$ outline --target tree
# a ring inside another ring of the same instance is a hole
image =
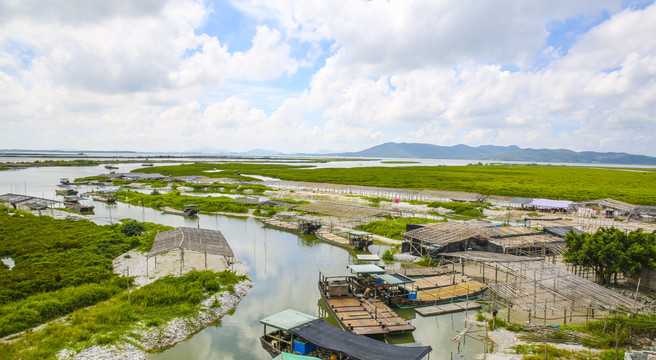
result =
[[[145,226],[141,223],[138,222],[134,220],[130,220],[123,224],[121,228],[121,232],[128,236],[132,237],[133,236],[137,236],[141,234],[145,231]]]
[[[641,229],[628,233],[628,234],[616,228],[600,228],[595,234],[577,234],[571,231],[566,235],[565,240],[567,250],[563,255],[564,261],[574,265],[591,268],[595,271],[599,283],[603,285],[610,283],[611,277],[618,272],[636,273],[647,267],[656,268],[656,234],[645,234]]]

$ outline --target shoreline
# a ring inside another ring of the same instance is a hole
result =
[[[148,353],[169,348],[189,338],[219,320],[226,314],[235,309],[242,299],[246,296],[253,284],[251,280],[245,280],[236,284],[234,294],[228,291],[218,292],[209,296],[198,305],[199,311],[195,316],[184,318],[175,318],[163,325],[155,328],[145,328],[145,324],[137,323],[133,332],[136,336],[126,335],[118,343],[102,346],[96,345],[83,349],[78,352],[68,349],[64,349],[57,354],[57,359],[78,360],[95,360],[99,359],[120,360],[145,360]],[[235,259],[234,266],[235,272],[240,275],[247,275],[249,267],[245,260]],[[211,306],[218,301],[221,305],[217,307]]]

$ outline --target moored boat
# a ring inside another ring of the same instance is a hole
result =
[[[66,188],[62,189],[56,189],[56,194],[59,195],[65,196],[70,195],[77,195],[78,193],[78,191],[72,188]]]
[[[419,360],[423,358],[433,350],[430,346],[403,347],[385,343],[368,337],[347,332],[339,329],[329,324],[323,319],[299,312],[292,309],[288,309],[259,321],[264,325],[264,335],[259,338],[263,347],[273,358],[285,353],[293,353],[305,356],[313,356],[323,359],[365,360],[370,359],[382,360],[403,359]],[[273,331],[268,332],[267,327],[272,328]]]
[[[307,234],[314,233],[322,227],[320,221],[316,220],[301,218],[292,219],[272,218],[265,218],[260,221],[266,226],[300,233]]]
[[[344,234],[345,236],[340,235],[330,231],[324,230],[318,230],[315,234],[320,240],[337,245],[338,246],[353,250],[366,250],[373,242],[372,234],[364,231],[352,231]]]
[[[349,265],[350,270],[357,275],[334,275],[326,276],[320,272],[319,287],[322,298],[340,324],[345,330],[362,335],[377,335],[405,333],[414,331],[415,327],[399,316],[380,299],[376,297],[376,288],[363,285],[369,282],[358,277],[367,277],[373,274],[384,274],[384,269],[372,264],[364,265]]]
[[[416,279],[412,279],[404,275],[397,273],[389,274],[374,275],[375,279],[375,286],[387,303],[395,305],[401,308],[410,308],[442,304],[478,298],[488,287],[484,284],[480,283],[460,274],[452,274]]]
[[[191,216],[195,216],[198,214],[199,210],[197,209],[197,205],[193,204],[187,204],[189,205],[184,205],[184,210],[180,210],[169,207],[162,207],[159,209],[166,213],[191,217]]]
[[[93,200],[96,201],[104,202],[110,204],[115,204],[117,200],[117,197],[114,195],[104,195],[106,196],[96,195],[98,196],[93,196]]]

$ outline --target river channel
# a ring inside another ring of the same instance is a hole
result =
[[[246,260],[250,266],[249,276],[255,284],[233,313],[225,316],[219,323],[209,327],[176,346],[156,354],[148,354],[149,360],[182,359],[272,359],[261,347],[259,340],[263,330],[260,320],[274,313],[290,308],[317,316],[325,313],[317,287],[319,272],[333,273],[346,271],[346,265],[355,263],[354,253],[317,240],[314,236],[300,235],[263,227],[258,220],[251,218],[201,215],[195,219],[166,214],[152,209],[124,204],[110,205],[94,201],[95,214],[90,218],[101,225],[124,218],[163,224],[176,227],[183,226],[220,230],[229,242],[237,257]],[[442,359],[473,358],[484,351],[482,339],[484,330],[474,328],[460,345],[451,339],[465,327],[464,313],[459,313],[429,317],[422,317],[410,309],[398,312],[418,329],[414,333],[396,336],[388,336],[381,340],[406,346],[419,345],[432,345],[431,359]],[[60,178],[76,178],[108,172],[102,166],[92,167],[49,167],[0,172],[0,194],[15,193],[60,200],[54,193]],[[141,166],[137,164],[121,164],[118,172],[126,172]],[[387,247],[375,245],[370,248],[372,253],[382,254]],[[399,263],[389,262],[385,266],[400,267]],[[92,188],[81,186],[81,192]]]

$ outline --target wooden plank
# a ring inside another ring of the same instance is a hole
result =
[[[423,316],[429,316],[445,314],[454,312],[458,312],[468,310],[473,310],[481,308],[481,305],[475,301],[470,301],[468,302],[461,302],[444,304],[440,305],[430,306],[416,309],[416,312]]]

